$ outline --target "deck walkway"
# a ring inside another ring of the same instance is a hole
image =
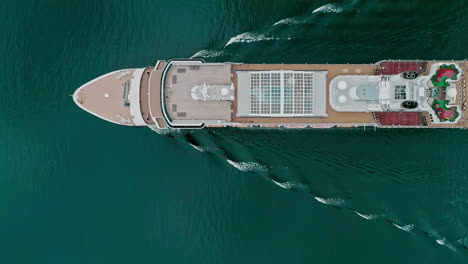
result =
[[[155,68],[153,67],[147,67],[144,72],[141,79],[140,86],[140,103],[141,113],[142,117],[147,124],[154,124],[154,122],[151,116],[149,102],[149,82],[151,71]]]
[[[130,111],[130,107],[126,106],[123,98],[125,82],[133,80],[131,79],[136,69],[129,69],[112,72],[97,78],[89,82],[81,87],[75,92],[76,102],[81,108],[105,120],[118,124],[132,126],[134,125]]]
[[[156,122],[159,128],[166,128],[166,123],[163,117],[161,106],[161,97],[160,99],[161,89],[160,84],[163,70],[166,64],[166,61],[158,61],[156,68],[152,68],[152,70],[149,75],[148,85],[147,89],[148,93],[147,92],[148,97],[147,99],[149,111],[153,124]]]

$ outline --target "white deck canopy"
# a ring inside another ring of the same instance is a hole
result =
[[[295,117],[319,117],[326,116],[326,71],[238,71],[238,107],[237,116]]]

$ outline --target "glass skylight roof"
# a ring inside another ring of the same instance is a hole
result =
[[[250,72],[250,114],[254,115],[283,116],[302,116],[314,114],[313,101],[313,72],[281,71],[272,71],[268,72]]]

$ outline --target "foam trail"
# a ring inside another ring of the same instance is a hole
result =
[[[224,56],[228,55],[230,54],[224,51],[212,50],[202,50],[200,51],[199,51],[190,57],[191,59],[194,58],[200,57],[205,58],[210,58]]]
[[[245,32],[243,33],[231,38],[226,44],[225,47],[226,47],[234,43],[247,43],[263,41],[280,40],[291,40],[291,37],[286,38],[282,38],[276,37],[272,35],[268,35],[264,33]],[[341,13],[345,10],[343,8],[337,5],[331,3],[319,7],[312,11],[312,14],[319,13]],[[282,24],[289,24],[287,25],[307,23],[308,17],[300,19],[294,18],[286,18],[279,21],[273,24],[273,27]],[[208,56],[215,56],[213,57],[221,56],[215,51],[199,51],[202,52],[208,52]],[[195,57],[196,53],[193,57]]]
[[[267,170],[266,166],[253,162],[237,162],[227,159],[229,160],[227,160],[229,164],[241,171],[248,172],[263,172]]]
[[[225,47],[235,43],[247,43],[264,41],[279,40],[286,39],[284,40],[289,40],[293,39],[291,37],[285,38],[281,38],[265,34],[249,32],[245,32],[243,33],[238,35],[232,38],[226,43]]]
[[[292,25],[309,23],[311,18],[306,16],[307,17],[297,18],[292,17],[290,18],[286,18],[279,21],[273,24],[273,28],[275,26],[284,24],[285,25]],[[341,13],[345,10],[343,8],[333,4],[329,4],[319,7],[312,11],[312,14],[321,13]]]
[[[372,220],[377,218],[379,216],[375,215],[368,215],[362,214],[355,210],[353,211],[359,216],[367,220]]]
[[[194,145],[196,144],[189,143],[191,146],[200,152],[207,152],[208,150],[200,146]]]
[[[276,26],[281,24],[285,24],[290,25],[299,24],[303,23],[303,21],[293,18],[285,18],[287,19],[283,19],[273,24],[273,26]]]
[[[290,182],[286,182],[282,183],[276,181],[272,179],[273,182],[277,185],[284,189],[291,189],[295,187],[295,185],[294,184]]]
[[[444,238],[439,238],[441,239],[436,239],[436,242],[440,245],[445,246],[451,250],[456,251],[456,248],[451,244]]]
[[[159,128],[155,125],[149,125],[148,127],[155,132],[161,135],[167,135],[171,132],[173,131],[177,131],[179,130],[167,128],[161,129]]]
[[[401,226],[395,223],[392,223],[394,226],[398,228],[407,232],[411,232],[413,230],[414,226],[415,225],[407,225]]]
[[[344,203],[344,200],[339,198],[324,198],[316,196],[314,198],[319,202],[327,205],[340,206]]]
[[[343,8],[336,5],[330,3],[322,6],[314,10],[312,13],[339,13],[343,12]]]

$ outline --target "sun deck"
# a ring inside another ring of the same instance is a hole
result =
[[[205,84],[216,85],[225,85],[231,83],[231,64],[209,64],[191,65],[174,63],[169,70],[166,76],[165,89],[165,101],[166,109],[171,119],[175,122],[181,120],[186,121],[194,120],[198,122],[213,121],[229,122],[231,119],[231,101],[219,100],[195,100],[192,95],[192,89],[197,86],[201,86]]]
[[[329,104],[329,94],[327,90],[326,101],[326,117],[237,117],[237,101],[233,102],[232,122],[239,123],[270,124],[275,124],[279,125],[286,124],[336,124],[354,124],[358,125],[375,123],[372,113],[340,112],[333,110]],[[233,67],[233,72],[242,71],[269,71],[273,70],[296,71],[327,71],[326,86],[335,77],[339,75],[371,75],[375,66],[371,64],[360,64],[356,65],[348,64],[343,65],[321,64],[240,64],[235,64]],[[238,83],[237,74],[234,74],[232,80],[235,85]]]

